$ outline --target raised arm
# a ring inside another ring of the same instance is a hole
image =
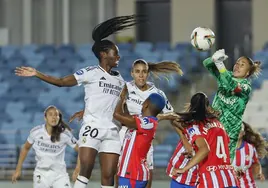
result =
[[[47,75],[43,73],[38,71],[35,69],[31,67],[25,67],[21,66],[23,67],[17,67],[15,70],[15,74],[18,76],[26,77],[30,77],[34,76],[40,79],[41,80],[53,85],[60,87],[70,87],[74,86],[78,84],[76,79],[73,74],[62,78],[59,78]]]
[[[206,59],[203,61],[204,68],[205,67],[217,80],[219,76],[219,72],[217,68],[212,60],[212,58],[210,57]]]
[[[134,117],[135,116],[131,116],[128,111],[124,111],[124,103],[126,96],[128,92],[127,87],[125,86],[121,93],[119,102],[118,103],[116,107],[114,112],[113,117],[120,122],[125,126],[129,128],[133,128],[137,129],[136,121]]]
[[[17,177],[18,179],[21,175],[22,165],[28,153],[32,146],[32,144],[31,144],[27,141],[26,141],[20,153],[19,159],[18,162],[16,169],[17,170],[13,173],[12,178],[12,183],[14,183],[17,181]]]

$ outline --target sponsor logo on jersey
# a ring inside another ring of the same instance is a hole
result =
[[[136,95],[135,91],[131,91],[130,94],[132,94]]]
[[[105,77],[101,77],[100,80],[106,80],[106,78]]]

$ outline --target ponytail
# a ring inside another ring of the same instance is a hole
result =
[[[151,72],[154,76],[159,77],[160,77],[160,74],[169,74],[174,73],[178,74],[182,76],[183,74],[183,72],[179,64],[175,62],[171,61],[166,61],[151,63],[153,62],[147,62],[143,59],[138,59],[133,63],[132,68],[137,64],[144,64],[148,66],[148,72]]]
[[[249,72],[249,76],[255,75],[253,76],[258,77],[260,75],[261,71],[261,62],[259,61],[254,61],[252,66]]]
[[[113,34],[118,32],[129,28],[141,22],[145,21],[144,16],[131,15],[129,16],[123,16],[115,17],[97,25],[94,29],[92,33],[92,38],[95,42],[93,46],[92,45],[92,50],[95,56],[99,59],[100,59],[100,52],[106,52],[114,46],[115,44],[109,40],[102,40],[112,34]]]

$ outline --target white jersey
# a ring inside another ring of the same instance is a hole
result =
[[[30,134],[27,139],[28,142],[33,145],[33,148],[36,154],[35,158],[37,162],[36,167],[38,169],[50,169],[57,172],[66,172],[66,165],[64,160],[65,154],[65,149],[67,144],[73,148],[76,146],[77,141],[70,131],[66,130],[62,133],[60,135],[60,141],[56,141],[54,144],[51,140],[51,137],[47,132],[45,125],[40,125],[35,127],[30,131]]]
[[[162,91],[154,86],[154,84],[150,82],[147,82],[148,85],[150,85],[150,88],[144,91],[141,90],[136,86],[134,81],[132,81],[126,83],[128,90],[128,97],[126,102],[128,110],[131,115],[140,115],[141,113],[142,105],[144,101],[148,98],[150,94],[155,93],[157,93],[161,95],[165,98],[166,102],[166,104],[163,110],[163,113],[173,112],[173,107],[172,107],[163,91]]]
[[[120,93],[125,84],[124,80],[118,72],[112,71],[112,74],[107,73],[104,69],[99,66],[91,66],[93,67],[88,67],[77,71],[74,75],[77,81],[78,85],[83,84],[85,89],[85,108],[83,120],[83,125],[87,124],[88,125],[93,125],[94,127],[105,128],[109,128],[116,127],[117,125],[116,121],[113,120],[113,114],[116,106],[118,102]]]
[[[150,94],[155,93],[161,94],[165,99],[166,100],[166,104],[163,110],[163,113],[173,112],[173,107],[172,107],[163,91],[155,87],[153,83],[149,82],[146,83],[150,86],[150,88],[144,91],[141,90],[136,86],[134,81],[130,81],[132,82],[127,82],[126,85],[128,89],[128,97],[126,102],[128,111],[129,111],[130,115],[140,115],[141,113],[142,105],[144,101],[148,98]],[[127,129],[128,128],[123,126],[120,132],[120,138],[122,144],[123,142],[124,136]]]

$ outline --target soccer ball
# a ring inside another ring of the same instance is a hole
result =
[[[198,27],[194,29],[191,35],[191,43],[197,50],[202,51],[206,51],[210,49],[214,43],[215,41],[215,36],[214,32],[211,29],[203,27]]]

